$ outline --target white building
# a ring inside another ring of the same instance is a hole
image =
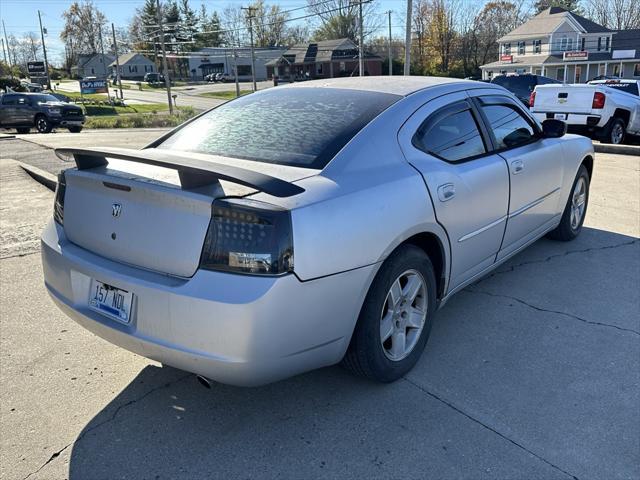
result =
[[[617,76],[623,78],[640,78],[640,30],[613,31],[559,7],[552,7],[545,10],[508,34],[498,40],[499,46],[499,60],[481,67],[483,79],[489,79],[496,74],[517,73],[530,73],[546,76],[568,83],[582,83],[599,76]]]
[[[120,55],[117,62],[113,61],[109,66],[115,75],[118,63],[120,67],[120,74],[122,79],[131,80],[138,80],[143,79],[146,73],[156,73],[156,67],[153,61],[138,53],[125,53],[127,54]]]
[[[240,80],[251,80],[251,54],[249,48],[239,48],[235,49],[223,47],[206,47],[199,51],[191,53],[188,60],[190,75],[193,80],[202,80],[205,75],[212,73],[227,73],[234,76],[235,69],[235,65],[237,65],[238,76]],[[256,81],[267,80],[267,71],[265,64],[270,61],[279,58],[286,50],[286,48],[255,48]]]

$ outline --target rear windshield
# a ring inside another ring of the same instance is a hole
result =
[[[275,88],[241,97],[218,107],[182,128],[162,143],[158,148],[212,154],[285,165],[321,169],[331,160],[340,149],[377,115],[402,97],[392,94],[344,89],[303,87],[305,88]]]
[[[638,87],[636,83],[629,83],[607,82],[602,84],[598,84],[611,88],[615,88],[617,90],[622,91],[638,96]]]
[[[535,84],[535,80],[533,77],[511,76],[497,76],[491,82],[503,87],[512,92],[528,92],[533,89],[533,87]]]

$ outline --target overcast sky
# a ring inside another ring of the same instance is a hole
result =
[[[59,63],[64,55],[64,46],[58,38],[63,26],[61,14],[73,2],[69,0],[0,0],[0,17],[5,23],[8,36],[12,34],[19,36],[30,31],[39,33],[38,16],[38,10],[41,11],[43,24],[48,30],[46,41],[48,55],[54,63]],[[116,26],[126,26],[133,14],[136,8],[143,4],[145,0],[94,0],[94,4],[105,14],[110,22],[114,22]],[[395,12],[392,18],[394,36],[402,36],[404,25],[404,12],[406,12],[406,0],[375,0],[379,14],[391,9]],[[228,5],[249,5],[250,0],[190,0],[191,7],[198,10],[203,2],[209,11],[216,10],[220,13]],[[267,0],[268,4],[275,3],[281,5],[284,10],[303,6],[308,2],[304,0],[279,0],[271,2]],[[387,28],[386,24],[378,34],[386,35]],[[299,17],[304,12],[296,11],[291,14]]]

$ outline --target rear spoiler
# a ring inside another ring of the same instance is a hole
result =
[[[244,168],[193,158],[186,153],[155,149],[146,149],[140,150],[120,148],[58,148],[54,150],[58,157],[66,161],[71,155],[75,160],[78,170],[83,170],[108,165],[108,158],[134,162],[177,170],[182,188],[188,190],[206,186],[221,180],[229,181],[255,189],[277,197],[290,197],[301,193],[305,191],[302,187],[281,179]]]

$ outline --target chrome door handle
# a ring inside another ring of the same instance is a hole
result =
[[[448,183],[442,185],[438,187],[438,197],[440,201],[444,202],[449,200],[455,196],[455,187],[453,183]]]
[[[512,171],[514,175],[519,173],[523,171],[524,167],[524,162],[521,160],[516,160],[511,163]]]

